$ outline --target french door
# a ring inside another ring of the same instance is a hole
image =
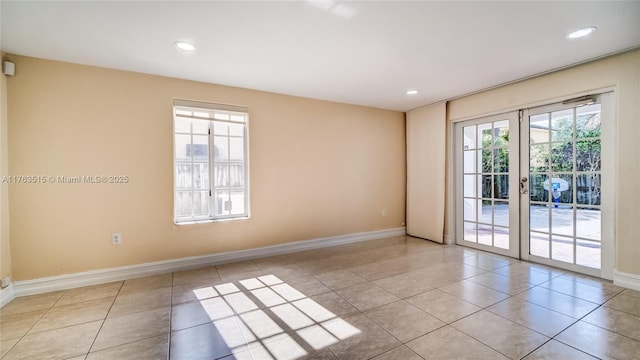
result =
[[[456,240],[458,244],[606,278],[612,278],[613,260],[613,233],[611,204],[613,199],[613,155],[611,138],[613,119],[613,93],[584,97],[567,102],[457,123],[455,125],[457,210],[456,215]]]
[[[518,126],[518,113],[510,113],[459,123],[456,127],[458,153],[457,158],[457,196],[457,243],[517,258],[519,252],[518,215],[519,197],[517,192],[511,191],[518,187],[518,174],[514,167],[518,162],[518,144],[517,140]]]

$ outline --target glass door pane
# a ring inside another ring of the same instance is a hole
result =
[[[458,202],[461,212],[458,223],[458,242],[507,255],[517,256],[517,237],[515,247],[513,241],[518,232],[514,231],[511,210],[514,195],[517,203],[517,191],[512,195],[510,182],[517,179],[511,179],[510,168],[511,159],[515,154],[517,166],[517,147],[514,155],[512,148],[517,141],[510,140],[510,131],[518,114],[509,114],[462,123],[457,126],[459,139],[457,152],[458,162],[458,180],[461,190],[458,196]]]
[[[601,130],[601,107],[599,103],[583,106],[570,106],[551,108],[547,111],[534,109],[527,119],[528,140],[523,151],[528,163],[524,171],[528,172],[528,187],[527,211],[529,255],[551,261],[597,269],[601,269]]]

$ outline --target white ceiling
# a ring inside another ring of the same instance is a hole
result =
[[[70,2],[55,1],[33,2],[1,0],[1,49],[10,53],[133,71],[402,111],[640,46],[640,1],[501,2],[353,1],[289,1],[267,2],[219,1],[197,2],[184,1]],[[598,31],[586,38],[569,40],[565,37],[572,29],[597,25]],[[189,40],[198,46],[194,53],[179,51],[172,44],[177,40]],[[404,94],[409,89],[417,89],[420,94],[412,96]]]

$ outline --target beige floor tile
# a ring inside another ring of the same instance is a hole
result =
[[[295,334],[282,333],[249,345],[249,350],[241,353],[236,353],[238,360],[249,359],[267,359],[271,356],[275,359],[299,359],[307,357],[309,355],[309,351],[303,347],[301,343],[302,341],[297,338]],[[252,357],[246,357],[242,355],[247,355],[250,353]]]
[[[550,309],[572,317],[577,319],[582,317],[598,307],[598,304],[590,302],[544,288],[540,287],[535,287],[525,292],[517,295],[517,297],[524,300]]]
[[[285,359],[308,360],[335,360],[337,359],[330,350],[326,349],[322,350],[316,350],[305,346],[305,342],[295,334],[283,333],[262,341],[257,341],[250,344],[245,349],[237,350],[233,350],[233,354],[221,360],[245,360],[268,359]]]
[[[379,326],[362,314],[358,314],[344,319],[340,318],[328,321],[322,324],[325,329],[336,336],[340,341],[335,344],[330,346],[331,351],[340,359],[346,360],[369,359],[392,349],[400,345],[400,342]]]
[[[219,276],[222,281],[231,281],[253,277],[265,275],[259,267],[251,260],[244,261],[217,265],[216,268]]]
[[[171,305],[171,287],[165,287],[149,290],[132,292],[124,294],[120,294],[116,299],[108,315],[109,318],[142,311],[158,308]]]
[[[0,317],[39,310],[48,309],[52,307],[63,295],[65,291],[56,291],[56,292],[20,297],[13,300],[1,308],[0,309]]]
[[[338,270],[324,273],[317,275],[315,277],[328,287],[333,290],[341,289],[366,281],[366,280],[352,272],[348,270]]]
[[[204,304],[199,301],[184,303],[172,306],[171,323],[171,330],[174,331],[180,330],[210,322],[213,321],[205,308]],[[234,314],[231,308],[227,306],[227,310],[230,316]],[[223,301],[221,298],[217,297],[217,301]]]
[[[21,339],[19,338],[11,338],[13,339],[1,340],[0,343],[0,358],[2,358],[17,342]]]
[[[262,270],[253,270],[255,271],[239,272],[228,272],[220,273],[220,276],[222,283],[231,282],[236,282],[247,279],[256,278],[270,274]]]
[[[377,262],[376,264],[383,266],[385,268],[391,269],[396,274],[401,274],[406,273],[412,271],[421,269],[427,266],[427,264],[423,258],[424,254],[423,252],[421,257],[419,252],[415,252],[414,256],[409,256],[407,255]],[[394,275],[390,275],[385,277],[396,276]]]
[[[640,298],[629,296],[624,293],[616,296],[604,304],[604,306],[636,316],[640,317]]]
[[[316,322],[320,322],[337,317],[344,317],[359,313],[359,311],[353,306],[333,292],[331,292],[295,301],[291,303],[294,306]]]
[[[557,273],[531,263],[520,262],[516,263],[490,271],[493,273],[508,277],[510,279],[518,283],[526,283],[534,285],[538,285],[561,275],[561,273]]]
[[[319,258],[317,259],[313,259],[305,260],[300,262],[296,262],[296,264],[304,267],[309,273],[309,275],[315,275],[323,273],[335,271],[347,268],[348,266],[341,267],[339,266],[335,266],[329,259],[323,258]]]
[[[189,270],[179,271],[173,273],[173,286],[177,286],[189,284],[192,285],[213,285],[218,283],[221,281],[215,266],[207,267]]]
[[[475,249],[466,248],[461,246],[451,245],[446,245],[441,247],[436,251],[443,255],[445,258],[453,260],[459,259],[461,260],[466,257],[476,255],[483,252]]]
[[[172,273],[168,273],[166,274],[162,274],[126,280],[123,285],[120,291],[119,295],[129,294],[135,292],[145,291],[172,286]]]
[[[407,273],[408,276],[417,280],[421,281],[434,288],[440,288],[480,274],[486,272],[484,270],[458,262],[450,262],[427,267]]]
[[[47,311],[48,310],[38,310],[29,312],[19,313],[12,315],[8,315],[0,317],[0,340],[5,340],[18,337],[18,338],[26,334]]]
[[[560,277],[567,278],[571,280],[575,280],[580,283],[601,289],[606,290],[610,292],[619,293],[625,290],[625,288],[615,285],[611,281],[594,277],[587,275],[565,271],[565,273],[561,274]]]
[[[380,263],[371,263],[367,264],[354,267],[350,267],[349,270],[353,272],[359,276],[369,281],[372,281],[391,276],[397,275],[406,272],[398,268],[390,267]]]
[[[404,345],[399,347],[398,347],[380,355],[376,356],[373,360],[422,360],[424,359],[418,355],[406,346]]]
[[[29,332],[29,334],[56,329],[72,325],[80,324],[104,319],[113,303],[114,299],[112,296],[111,298],[103,298],[77,303],[52,308],[41,318]]]
[[[338,295],[356,307],[358,310],[363,311],[369,310],[401,299],[380,287],[372,283],[367,282],[354,285],[353,286],[335,291]]]
[[[229,331],[223,336],[214,323],[207,323],[205,324],[171,333],[170,348],[170,360],[216,359],[232,354],[233,349],[239,352],[245,349],[246,342],[239,331],[233,332]]]
[[[488,272],[469,278],[468,280],[481,285],[507,294],[514,295],[525,291],[533,287],[534,285],[522,280],[517,280],[507,276],[492,272]]]
[[[492,305],[509,297],[509,295],[499,291],[488,288],[468,280],[463,280],[439,289],[461,299],[480,307],[486,307]]]
[[[324,350],[316,351],[310,351],[305,355],[295,360],[337,360],[338,358],[328,349]],[[287,356],[285,356],[281,358],[287,358]]]
[[[86,355],[81,355],[79,356],[66,359],[64,360],[84,360],[86,359]]]
[[[118,282],[115,282],[97,285],[83,287],[67,290],[61,298],[53,307],[57,307],[75,303],[104,298],[115,297],[118,293],[123,284],[123,280]]]
[[[348,268],[352,267],[356,267],[368,264],[376,263],[376,261],[362,256],[358,253],[354,253],[350,254],[342,254],[333,257],[334,262],[341,265],[345,265]],[[388,258],[394,257],[393,251],[389,251]]]
[[[171,302],[174,305],[187,302],[203,300],[212,297],[219,296],[219,293],[215,289],[214,285],[200,285],[188,284],[186,285],[180,285],[172,287]]]
[[[425,311],[429,314],[437,318],[446,323],[450,323],[464,317],[481,310],[481,308],[444,292],[436,289],[405,299],[411,304]]]
[[[513,264],[518,262],[518,260],[514,259],[486,253],[479,253],[474,255],[465,257],[462,261],[467,265],[469,265],[477,267],[481,269],[490,271]]]
[[[547,288],[551,290],[599,304],[603,303],[619,293],[619,291],[610,291],[605,289],[594,282],[594,286],[587,284],[578,278],[573,278],[561,276],[539,285],[541,287]]]
[[[374,283],[400,298],[404,299],[432,289],[432,287],[421,281],[415,279],[405,274],[401,274],[399,275],[393,276],[377,280]]]
[[[604,359],[629,359],[634,357],[640,353],[640,342],[587,323],[582,321],[579,321],[568,329],[558,335],[555,339],[559,341],[596,357]]]
[[[637,291],[629,289],[625,289],[624,291],[619,294],[629,296],[631,297],[640,298],[640,291]]]
[[[110,318],[106,319],[92,347],[91,351],[97,351],[133,342],[160,335],[169,333],[170,327],[170,307],[165,307],[157,309],[134,313],[122,316]]]
[[[598,359],[576,349],[554,340],[551,340],[524,358],[524,360],[554,360],[558,359],[585,360],[594,360]]]
[[[454,263],[447,263],[442,265],[442,268],[445,273],[450,273],[456,276],[461,280],[464,280],[469,278],[475,276],[485,273],[486,271],[480,268],[472,266],[466,265],[459,266]]]
[[[313,351],[308,353],[308,355],[307,355],[295,360],[335,360],[339,359],[328,349],[325,349],[327,350]]]
[[[288,263],[299,263],[308,261],[324,257],[325,254],[317,250],[310,250],[292,253],[286,254],[285,255],[288,259]]]
[[[260,270],[260,267],[252,260],[248,260],[244,261],[240,261],[229,263],[224,264],[216,265],[216,268],[219,274],[221,273],[238,272],[245,272],[249,271]]]
[[[258,268],[263,269],[274,267],[289,265],[294,263],[293,260],[288,257],[287,254],[278,255],[267,257],[252,260],[253,262]]]
[[[103,321],[92,322],[34,334],[23,337],[5,356],[2,360],[30,359],[65,359],[81,355],[87,353]]]
[[[405,343],[409,341],[446,325],[445,323],[417,308],[403,300],[379,307],[365,312],[365,315],[382,327],[402,342]]]
[[[491,360],[508,359],[508,358],[490,347],[463,333],[450,326],[446,326],[423,336],[406,344],[412,350],[426,360],[454,359],[459,360],[467,359],[472,360]]]
[[[600,307],[582,319],[583,321],[631,338],[640,341],[640,317],[635,316],[606,307]]]
[[[167,359],[169,350],[169,334],[159,336],[123,345],[114,347],[100,351],[89,353],[85,360],[154,360]]]
[[[262,268],[261,270],[264,274],[269,275],[273,275],[279,278],[284,281],[290,281],[290,280],[305,276],[309,276],[312,274],[304,266],[297,264],[288,264],[290,265],[278,266],[274,266],[266,268]]]
[[[323,284],[323,283],[312,276],[302,276],[286,281],[286,283],[290,285],[308,297],[324,293],[332,291],[332,290]]]
[[[539,333],[489,312],[484,310],[450,324],[455,328],[471,336],[503,354],[515,359],[520,359],[550,339]]]
[[[574,323],[576,319],[535,304],[516,298],[510,298],[485,309],[521,325],[550,337],[553,337]]]

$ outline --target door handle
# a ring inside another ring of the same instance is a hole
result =
[[[520,181],[520,193],[523,194],[528,194],[528,188],[527,184],[528,180],[527,177],[522,177]]]

